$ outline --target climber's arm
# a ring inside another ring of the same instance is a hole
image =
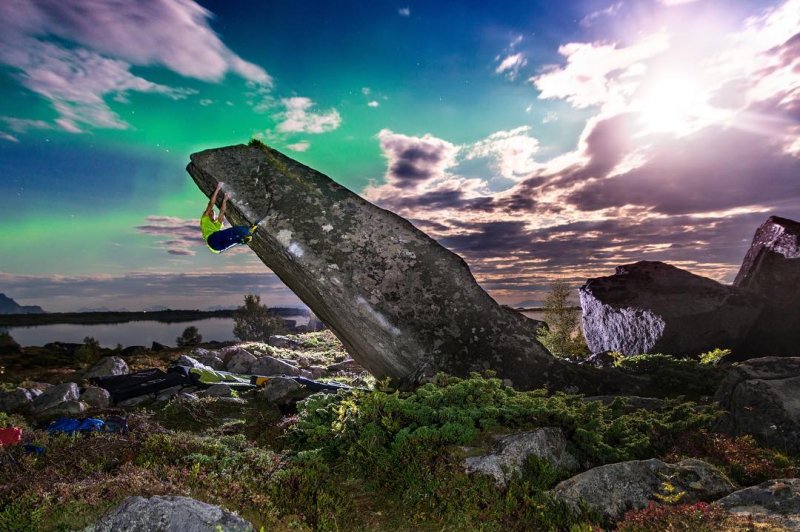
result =
[[[217,196],[220,189],[222,188],[223,184],[222,182],[218,182],[217,186],[211,196],[208,204],[203,214],[209,216],[213,221],[214,217],[213,215],[214,213],[213,208],[216,203]]]

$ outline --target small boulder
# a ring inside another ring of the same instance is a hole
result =
[[[43,411],[37,412],[37,416],[40,418],[65,417],[74,417],[83,414],[89,410],[89,405],[82,401],[70,400],[56,405]]]
[[[795,453],[800,452],[800,364],[800,357],[765,357],[747,361],[729,368],[713,399],[729,412],[716,423],[714,430],[733,435],[751,434],[767,445]]]
[[[770,480],[755,486],[742,489],[734,492],[713,503],[714,506],[718,506],[732,513],[756,516],[778,517],[784,526],[791,530],[800,530],[800,478]]]
[[[12,391],[0,393],[0,411],[5,412],[14,412],[27,410],[30,407],[35,396],[30,390],[24,388],[18,387]]]
[[[69,382],[61,384],[48,388],[40,395],[34,399],[31,406],[35,414],[43,413],[48,410],[55,407],[60,404],[69,401],[78,401],[79,397],[79,390],[77,384]]]
[[[300,347],[300,343],[298,341],[283,335],[271,335],[268,339],[267,343],[274,347],[289,349],[296,349]]]
[[[111,403],[111,397],[109,392],[102,388],[94,386],[90,386],[85,389],[81,395],[80,400],[86,403],[90,408],[99,409],[108,408]]]
[[[147,349],[145,346],[136,345],[132,346],[126,347],[119,352],[119,356],[124,357],[132,356],[141,354],[147,351]]]
[[[133,407],[149,402],[153,402],[153,398],[149,395],[143,395],[124,400],[117,403],[116,406],[123,407]],[[163,394],[164,390],[160,393]]]
[[[231,397],[233,391],[230,386],[225,384],[219,383],[211,386],[202,392],[200,393],[206,397]]]
[[[178,359],[176,363],[178,365],[185,366],[191,368],[205,370],[212,370],[215,369],[203,363],[192,357],[185,355],[181,355]]]
[[[190,356],[199,362],[216,370],[223,370],[225,366],[222,358],[219,353],[201,348],[195,348],[190,354]]]
[[[591,366],[604,368],[605,367],[612,367],[615,361],[615,357],[611,355],[612,351],[604,351],[596,353],[589,356],[579,363]]]
[[[170,400],[177,395],[187,387],[180,385],[178,385],[159,391],[154,400],[154,403],[162,403]]]
[[[260,393],[261,397],[271,403],[279,405],[287,405],[298,401],[308,396],[312,393],[293,379],[281,377],[275,377],[268,380],[266,384]]]
[[[252,365],[252,373],[256,375],[286,375],[297,376],[301,374],[301,370],[296,366],[290,364],[280,359],[269,356],[264,356],[257,359]]]
[[[254,355],[242,348],[238,348],[230,357],[227,362],[227,370],[234,373],[248,374],[252,373],[252,366],[256,359]]]
[[[647,353],[666,353],[676,356],[695,356],[716,348],[729,348],[735,352],[742,346],[748,332],[760,314],[763,304],[760,299],[743,290],[728,286],[661,262],[641,261],[633,264],[617,267],[613,276],[590,279],[579,290],[582,312],[582,328],[591,352],[618,351],[627,355]]]
[[[467,457],[464,461],[464,468],[469,473],[478,472],[494,477],[498,486],[504,487],[515,474],[519,473],[526,460],[530,456],[535,456],[547,461],[557,468],[562,468],[572,471],[578,469],[579,465],[575,458],[566,451],[566,439],[561,428],[546,427],[532,431],[503,436],[495,436],[495,451],[488,455]]]
[[[327,368],[327,372],[334,372],[343,371],[357,373],[363,372],[366,370],[361,366],[354,360],[352,358],[348,358],[343,361],[329,365]]]
[[[308,371],[310,375],[310,378],[316,380],[322,378],[327,372],[327,368],[322,366],[312,365],[308,367]]]
[[[130,496],[84,531],[87,532],[109,532],[123,530],[130,532],[148,532],[156,530],[166,532],[210,532],[215,531],[238,532],[253,532],[252,525],[235,514],[221,508],[188,497],[176,496],[155,496],[148,498],[137,496]]]
[[[170,347],[155,341],[153,341],[151,347],[151,351],[155,352],[159,352],[163,351],[171,349],[170,348]]]
[[[647,460],[630,461],[605,465],[588,470],[558,484],[551,492],[556,498],[564,501],[574,508],[578,509],[580,501],[584,501],[592,508],[611,520],[619,519],[628,510],[645,508],[649,501],[657,499],[656,494],[669,495],[663,491],[664,482],[668,482],[677,489],[677,493],[684,492],[680,500],[684,503],[714,500],[732,492],[734,487],[724,474],[708,463],[694,459],[686,459],[676,464],[667,464],[654,458]]]
[[[102,377],[124,375],[130,373],[127,363],[120,357],[116,356],[110,356],[102,358],[85,371],[82,375],[83,378],[87,380],[94,377]]]

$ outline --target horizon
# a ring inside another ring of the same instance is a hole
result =
[[[148,0],[132,2],[13,0],[0,4],[0,163],[7,176],[0,184],[15,226],[3,233],[0,290],[21,305],[37,305],[52,313],[106,307],[189,309],[239,305],[244,293],[255,293],[269,307],[306,306],[247,248],[212,256],[199,236],[199,217],[207,202],[184,169],[192,152],[259,139],[380,206],[398,214],[465,259],[477,281],[498,302],[512,306],[543,300],[551,281],[562,280],[575,287],[592,277],[612,275],[617,265],[656,259],[730,285],[757,229],[771,214],[800,221],[800,0],[729,2],[721,0],[680,0],[535,2],[299,2],[267,6],[254,2]]]

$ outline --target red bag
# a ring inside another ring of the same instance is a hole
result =
[[[17,427],[7,428],[0,429],[0,446],[9,446],[16,445],[20,443],[22,439],[22,429]]]

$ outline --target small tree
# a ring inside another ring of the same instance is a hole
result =
[[[237,309],[234,314],[234,320],[235,324],[233,332],[234,336],[244,341],[250,341],[267,342],[270,335],[285,332],[286,329],[283,320],[279,317],[272,314],[266,306],[260,303],[260,296],[251,294],[244,295],[244,306]]]
[[[183,332],[181,336],[176,339],[177,347],[183,347],[199,345],[202,341],[202,335],[200,335],[197,327],[193,326],[188,326]]]
[[[88,336],[84,338],[84,342],[75,352],[75,357],[78,362],[89,363],[95,362],[100,356],[100,346],[98,341],[93,337]]]
[[[541,328],[537,333],[537,338],[553,355],[561,357],[580,356],[586,356],[589,352],[580,324],[580,310],[569,306],[568,299],[570,292],[569,285],[563,281],[555,281],[551,285],[545,300],[544,313],[544,320],[549,328]]]

